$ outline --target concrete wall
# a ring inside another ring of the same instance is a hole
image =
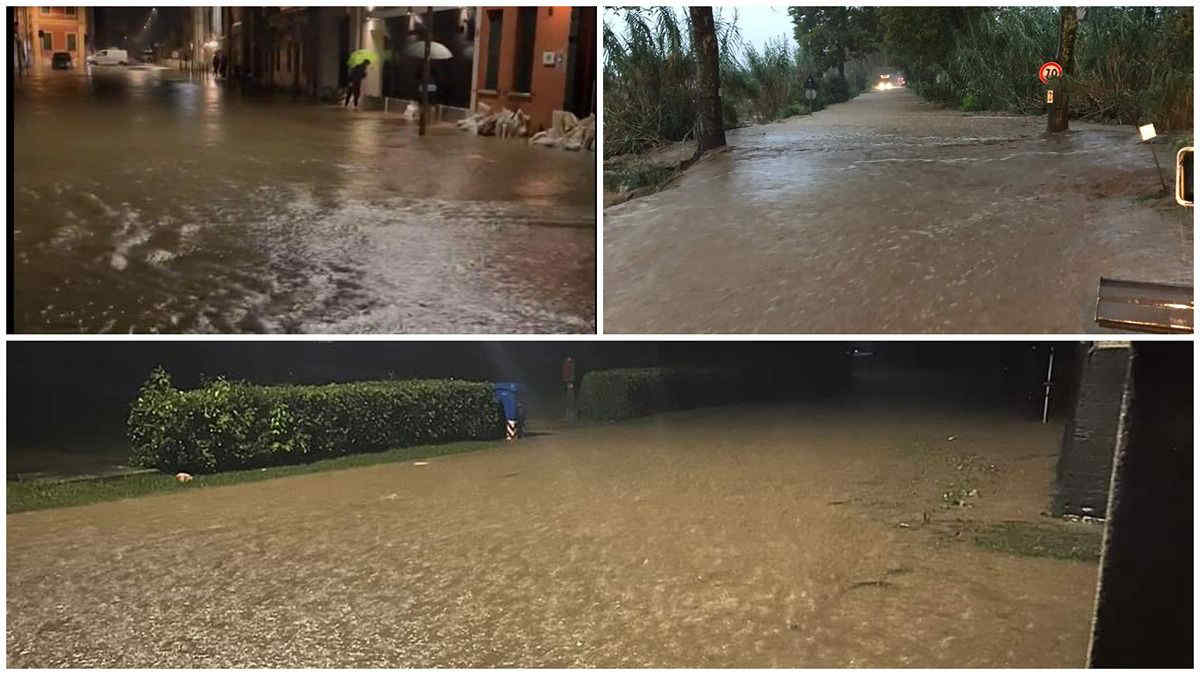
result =
[[[338,7],[327,7],[318,9],[316,37],[317,41],[316,52],[316,83],[318,92],[326,87],[336,89],[338,85],[339,68],[338,34],[341,24],[341,20],[346,14],[346,9]]]
[[[494,113],[502,108],[521,110],[531,116],[530,134],[550,127],[553,111],[563,107],[567,77],[567,51],[572,7],[538,7],[535,40],[531,92],[513,92],[515,78],[514,67],[517,46],[518,8],[481,7],[477,16],[478,46],[476,53],[476,103],[486,103]],[[496,90],[485,89],[490,31],[488,11],[502,10],[500,63]],[[546,51],[553,53],[555,58],[553,66],[543,66],[543,55]]]
[[[1083,352],[1074,414],[1066,425],[1059,458],[1051,511],[1056,515],[1070,514],[1103,517],[1106,511],[1120,415],[1129,371],[1131,348],[1128,342],[1097,343]]]
[[[1131,392],[1117,443],[1112,502],[1107,517],[1096,610],[1087,666],[1091,667],[1189,668],[1193,667],[1194,520],[1193,358],[1191,342],[1138,342],[1133,350],[1130,384]]]
[[[371,50],[381,55],[384,51],[384,42],[385,36],[389,36],[387,22],[381,19],[365,18],[362,22],[360,49]],[[362,92],[363,96],[380,97],[382,93],[380,64],[372,63],[367,70],[367,75],[362,84]]]

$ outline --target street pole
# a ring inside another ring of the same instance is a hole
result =
[[[1046,424],[1048,416],[1048,406],[1050,398],[1053,378],[1054,348],[1050,346],[1049,355],[1049,362],[1044,385],[1044,400],[1042,418],[1042,423]]]
[[[431,77],[431,43],[433,24],[433,7],[426,7],[425,31],[426,35],[425,42],[422,84],[422,100],[419,125],[419,135],[425,136],[428,119],[429,97],[429,85]]]

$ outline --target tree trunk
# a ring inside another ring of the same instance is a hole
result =
[[[719,58],[715,23],[711,7],[694,7],[689,7],[693,33],[692,39],[698,62],[698,81],[699,91],[698,110],[695,133],[697,141],[697,156],[709,150],[724,146],[726,141],[723,125],[720,95]]]
[[[1066,77],[1073,73],[1074,46],[1078,25],[1076,7],[1060,7],[1060,41],[1056,60],[1063,67],[1063,78],[1050,79],[1050,87],[1054,92],[1053,101],[1048,104],[1048,132],[1060,132],[1068,130],[1069,122],[1069,107]]]

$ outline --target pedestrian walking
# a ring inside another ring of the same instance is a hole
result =
[[[344,107],[348,107],[353,97],[354,107],[357,110],[361,87],[361,82],[366,76],[366,72],[370,62],[369,60],[364,60],[351,69],[349,75],[349,82]]]

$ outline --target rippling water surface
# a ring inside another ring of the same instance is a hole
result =
[[[207,80],[187,80],[169,70],[92,70],[46,73],[15,83],[13,106],[14,323],[18,332],[592,332],[595,327],[595,156],[470,136],[446,127],[421,138],[414,126],[397,119],[272,97],[245,96]]]

